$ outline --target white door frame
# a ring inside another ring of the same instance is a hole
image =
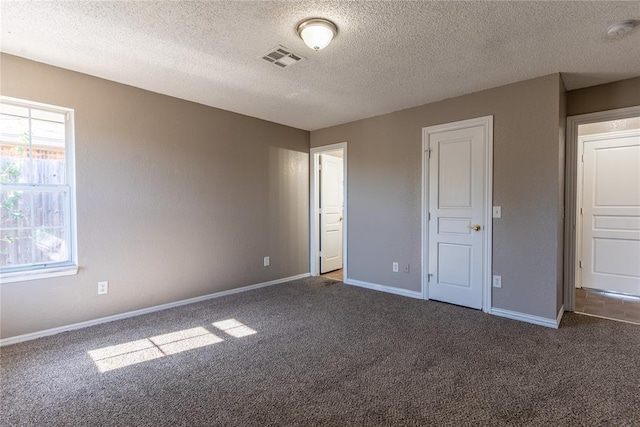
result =
[[[310,276],[318,276],[320,273],[319,256],[320,250],[319,246],[320,226],[318,219],[319,203],[319,162],[320,154],[341,149],[343,152],[343,281],[347,281],[347,246],[348,240],[347,225],[348,221],[347,204],[347,179],[348,175],[347,170],[347,142],[343,142],[334,144],[311,148],[310,153],[310,223]]]
[[[581,224],[578,207],[581,203],[580,199],[582,190],[581,176],[582,172],[579,160],[582,155],[582,148],[578,143],[578,127],[581,125],[606,121],[623,119],[640,116],[640,106],[591,113],[567,117],[566,155],[565,174],[565,206],[564,285],[564,311],[575,311],[575,290],[580,276],[578,258],[580,253],[581,235],[578,228]]]
[[[483,126],[486,140],[484,155],[485,179],[484,185],[486,191],[484,196],[485,210],[485,223],[481,225],[486,230],[483,251],[483,303],[482,310],[487,313],[491,312],[492,239],[492,204],[493,150],[493,115],[427,127],[422,129],[422,242],[421,246],[422,250],[421,258],[422,262],[421,287],[423,299],[428,300],[428,277],[429,255],[428,250],[429,240],[428,229],[429,197],[427,180],[429,176],[429,138],[430,134],[479,126]]]

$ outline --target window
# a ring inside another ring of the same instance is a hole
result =
[[[73,110],[25,101],[0,96],[0,226],[0,272],[3,283],[76,273],[75,206],[73,128]]]

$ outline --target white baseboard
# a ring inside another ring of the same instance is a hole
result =
[[[564,311],[564,308],[562,307],[559,314],[557,319],[547,318],[514,311],[497,308],[491,308],[490,313],[494,315],[511,319],[557,329],[559,325],[559,322]]]
[[[412,298],[423,299],[422,293],[418,291],[412,291],[393,287],[385,285],[376,284],[347,278],[343,281],[346,284],[369,289],[384,292],[403,296]]]
[[[59,327],[12,337],[0,339],[0,347],[27,341],[64,332],[88,327],[100,324],[150,313],[176,307],[234,294],[299,279],[309,277],[310,273],[306,273],[298,275],[284,278],[233,289],[214,293],[146,308],[127,312]]]

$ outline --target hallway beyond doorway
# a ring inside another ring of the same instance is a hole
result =
[[[321,275],[321,277],[339,281],[344,281],[343,273],[343,269],[339,269]]]
[[[640,325],[640,297],[628,296],[590,289],[582,288],[576,289],[575,310],[577,313],[591,315],[638,324]]]

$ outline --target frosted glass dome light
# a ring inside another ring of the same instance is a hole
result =
[[[335,35],[336,35],[337,31],[336,25],[326,19],[314,18],[303,22],[298,26],[297,31],[300,36],[307,46],[317,51],[322,49],[329,45]]]
[[[640,21],[636,20],[628,20],[626,21],[618,22],[613,24],[608,27],[607,31],[607,35],[612,38],[622,37],[633,31],[635,27],[640,26]]]

